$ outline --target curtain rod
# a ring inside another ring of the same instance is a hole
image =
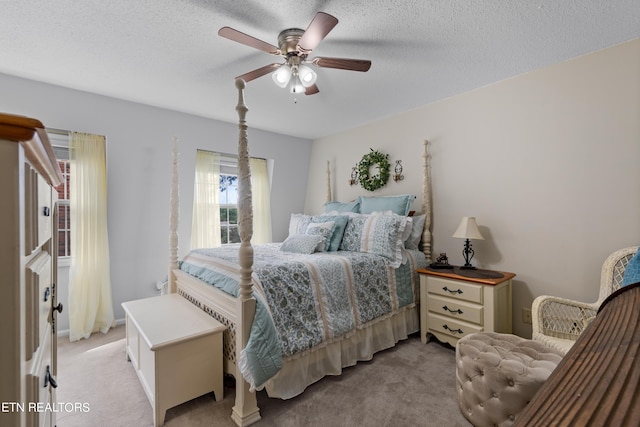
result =
[[[52,128],[45,127],[45,131],[49,133],[69,136],[71,132],[67,130]]]
[[[232,158],[233,159],[237,159],[239,155],[235,154],[232,154],[224,153],[216,151],[198,148],[197,150],[200,151],[204,151],[218,154],[222,157]],[[268,160],[265,158],[259,157],[255,157],[251,156],[251,158],[263,160]]]

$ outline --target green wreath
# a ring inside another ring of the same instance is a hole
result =
[[[386,185],[390,175],[390,164],[388,160],[389,156],[388,154],[382,154],[381,152],[371,149],[371,152],[363,156],[361,160],[358,164],[359,184],[365,189],[369,191],[374,191]],[[372,166],[377,166],[379,171],[378,175],[370,175],[370,170]]]

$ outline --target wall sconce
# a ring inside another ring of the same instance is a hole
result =
[[[356,164],[357,165],[352,168],[351,176],[349,180],[349,184],[350,186],[357,185],[358,183],[358,165]]]
[[[395,173],[393,176],[393,180],[396,182],[400,181],[404,179],[404,177],[402,174],[403,168],[401,162],[401,160],[396,160],[396,163],[394,171]]]

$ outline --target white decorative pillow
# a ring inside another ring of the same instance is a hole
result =
[[[290,252],[304,254],[311,254],[315,252],[319,244],[324,244],[322,236],[318,235],[299,234],[290,236],[282,243],[280,250],[284,252]]]
[[[306,229],[304,234],[311,235],[318,235],[322,237],[322,242],[318,244],[317,251],[322,252],[329,250],[330,241],[334,230],[335,224],[334,220],[327,222],[315,223],[313,222],[309,223]]]
[[[289,236],[297,235],[299,234],[303,234],[306,229],[308,224],[311,222],[311,216],[302,214],[294,213],[296,214],[291,214],[289,228]]]

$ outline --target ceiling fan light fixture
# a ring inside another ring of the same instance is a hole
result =
[[[324,57],[316,57],[308,60],[308,56],[338,23],[338,19],[324,12],[317,12],[305,31],[299,28],[288,28],[279,33],[277,46],[271,44],[229,27],[223,27],[218,31],[218,35],[233,41],[284,59],[284,63],[272,63],[249,72],[237,77],[247,82],[271,73],[274,83],[281,88],[288,88],[293,94],[302,93],[312,95],[320,92],[316,85],[317,75],[310,65],[322,68],[330,68],[364,72],[368,71],[372,61],[356,59]]]
[[[291,79],[290,88],[290,92],[294,94],[304,93],[305,92],[305,88],[301,81],[299,76],[298,74],[294,74]]]
[[[272,77],[275,84],[281,88],[285,88],[289,82],[291,78],[292,71],[288,65],[281,65],[276,71],[272,73]]]
[[[317,73],[310,67],[306,65],[300,65],[298,68],[298,74],[301,82],[304,87],[309,87],[315,84],[317,77]]]

